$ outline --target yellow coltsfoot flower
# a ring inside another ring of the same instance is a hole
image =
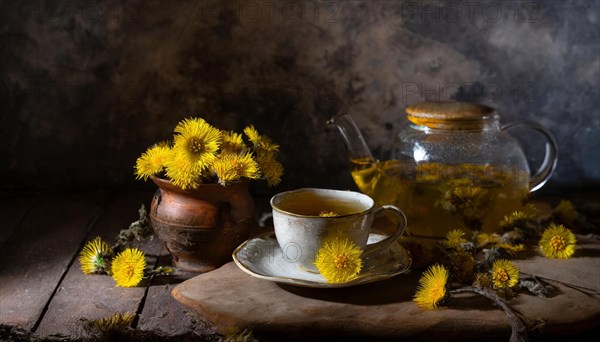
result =
[[[513,255],[519,252],[521,252],[525,250],[525,245],[523,244],[518,244],[502,243],[498,243],[497,247],[502,249],[508,253],[509,255]]]
[[[362,268],[362,258],[361,260],[362,251],[358,246],[348,239],[344,238],[334,238],[324,242],[322,246],[317,253],[316,259],[314,264],[328,283],[344,283],[356,278]]]
[[[189,181],[190,178],[196,178],[200,175],[202,171],[209,167],[215,159],[221,143],[222,137],[222,132],[208,124],[205,120],[198,118],[190,118],[182,121],[176,126],[175,131],[174,144],[172,148],[172,157],[166,160],[167,176],[173,180],[175,184],[185,189],[187,187],[194,187],[194,183]]]
[[[147,150],[136,162],[134,168],[136,177],[144,179],[154,175],[158,175],[168,180],[175,186],[185,190],[199,188],[201,184],[217,182],[224,186],[241,178],[250,179],[265,179],[269,186],[275,186],[280,183],[283,172],[283,167],[276,158],[279,149],[278,145],[273,143],[269,137],[261,135],[252,125],[244,129],[245,140],[242,135],[232,131],[222,131],[208,124],[203,118],[187,118],[178,123],[174,131],[174,138],[172,142],[159,144]]]
[[[261,136],[252,124],[244,129],[244,132],[252,144],[256,146],[257,145],[260,143]]]
[[[555,258],[568,259],[575,253],[576,241],[575,235],[568,229],[562,225],[558,225],[553,223],[543,232],[539,245],[541,252],[548,258]]]
[[[213,163],[212,167],[219,179],[219,183],[224,186],[233,181],[239,180],[240,178],[257,179],[261,176],[257,162],[253,158],[251,153],[245,153],[241,154],[227,154],[220,157]]]
[[[165,161],[168,155],[171,151],[170,147],[166,143],[162,143],[151,147],[137,159],[135,167],[135,174],[137,179],[142,179],[146,180],[149,176],[158,174],[158,173],[162,172],[165,166]]]
[[[111,267],[112,275],[113,278],[116,282],[116,286],[127,287],[132,287],[138,285],[143,278],[146,265],[146,260],[143,252],[136,248],[127,248],[113,259]]]
[[[500,220],[499,226],[505,230],[509,230],[517,228],[523,228],[531,218],[531,215],[523,211],[515,211],[508,215],[505,215],[501,221]]]
[[[171,181],[175,185],[183,189],[196,188],[201,184],[201,176],[204,170],[197,164],[191,163],[183,153],[177,153],[173,152],[169,154],[165,160],[166,171],[166,175]]]
[[[459,250],[463,249],[462,248],[462,244],[467,242],[468,241],[462,237],[466,234],[461,230],[459,229],[455,229],[447,233],[446,237],[446,241],[444,241],[444,245],[448,248]]]
[[[419,285],[415,294],[413,301],[417,303],[420,308],[425,309],[435,309],[446,297],[447,293],[446,286],[449,274],[448,270],[443,265],[435,264],[427,269],[423,274],[419,281]]]
[[[213,163],[212,168],[216,175],[218,179],[218,183],[223,186],[225,186],[230,183],[240,179],[240,176],[237,171],[235,167],[231,164],[221,159],[218,159]]]
[[[258,151],[257,157],[257,161],[261,171],[263,175],[267,182],[267,186],[277,186],[281,181],[283,173],[283,165],[276,160],[274,152],[266,152]]]
[[[214,158],[221,144],[222,134],[219,130],[213,127],[204,120],[200,118],[188,118],[180,122],[174,130],[176,134],[174,138],[174,150],[185,153],[191,162],[201,163],[207,166]]]
[[[480,233],[478,234],[477,234],[475,239],[477,244],[477,247],[480,248],[487,246],[489,244],[496,244],[500,242],[501,238],[501,236],[495,233],[489,234],[484,233]]]
[[[492,267],[492,279],[494,287],[500,289],[505,289],[514,287],[518,283],[519,279],[519,270],[511,261],[504,259],[500,259],[495,261]]]
[[[279,150],[279,146],[271,141],[271,139],[264,135],[260,135],[256,129],[252,125],[245,128],[244,132],[252,144],[256,152],[270,153],[274,153]]]
[[[136,314],[132,312],[127,312],[123,314],[118,312],[114,314],[100,319],[82,319],[84,325],[84,329],[95,334],[105,334],[118,331],[119,332],[124,331],[130,327],[134,320],[136,316]]]
[[[222,134],[221,150],[221,154],[231,154],[233,153],[238,154],[243,152],[247,149],[243,141],[241,134],[230,131],[223,131]]]
[[[112,250],[100,237],[96,237],[95,239],[86,243],[79,255],[79,259],[82,271],[85,274],[101,273],[106,271],[110,257],[112,254]]]

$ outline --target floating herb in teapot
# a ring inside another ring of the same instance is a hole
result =
[[[409,106],[406,110],[410,125],[398,134],[393,146],[388,146],[392,157],[388,160],[379,161],[373,157],[355,123],[349,115],[343,115],[330,119],[329,123],[336,125],[344,138],[349,156],[352,176],[359,189],[374,199],[378,205],[393,204],[405,211],[409,222],[408,232],[415,236],[443,238],[449,230],[458,228],[493,233],[500,229],[497,223],[508,213],[522,209],[529,192],[538,189],[550,178],[556,164],[556,143],[551,133],[541,126],[531,123],[518,123],[500,128],[499,117],[492,108],[478,104],[458,102],[423,102]],[[526,158],[517,141],[505,132],[518,126],[526,126],[538,131],[546,137],[546,155],[539,171],[531,176]]]

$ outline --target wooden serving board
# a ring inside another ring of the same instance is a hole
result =
[[[335,289],[317,289],[293,287],[255,278],[243,272],[232,262],[216,270],[188,280],[176,286],[172,293],[177,300],[213,322],[221,331],[230,331],[233,327],[250,329],[259,334],[273,334],[297,337],[311,335],[354,335],[368,337],[426,339],[436,338],[446,340],[455,338],[506,337],[510,336],[510,327],[504,313],[485,298],[465,296],[455,298],[443,308],[431,311],[420,310],[412,300],[421,271],[414,271],[380,282],[354,287]],[[548,335],[577,333],[600,326],[600,297],[590,296],[559,284],[553,284],[558,287],[550,298],[541,298],[522,293],[510,302],[513,307],[530,319],[542,319],[547,323],[542,332]],[[600,290],[600,242],[578,236],[579,242],[575,257],[568,260],[553,260],[544,258],[537,253],[528,259],[515,261],[521,271],[577,285]]]

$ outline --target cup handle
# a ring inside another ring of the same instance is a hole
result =
[[[370,244],[366,246],[362,256],[367,256],[375,252],[379,251],[388,247],[395,242],[401,237],[405,230],[407,225],[407,220],[405,215],[400,209],[395,206],[391,205],[384,205],[375,210],[374,216],[374,220],[381,216],[384,211],[389,211],[393,213],[398,217],[399,221],[395,228],[395,232],[390,236],[384,239],[373,244]]]
[[[530,192],[533,192],[541,188],[550,178],[557,165],[558,151],[558,146],[554,136],[548,129],[539,124],[532,122],[517,122],[508,124],[502,127],[501,130],[506,131],[518,127],[524,126],[537,131],[541,133],[546,138],[545,151],[545,156],[543,162],[533,176],[531,176],[529,184]]]

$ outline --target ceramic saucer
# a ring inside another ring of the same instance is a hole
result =
[[[363,259],[363,268],[357,278],[345,283],[333,284],[328,283],[320,274],[305,270],[292,260],[285,258],[273,232],[262,234],[243,243],[233,252],[233,260],[243,271],[255,277],[276,282],[299,286],[319,288],[337,288],[358,285],[383,280],[405,272],[409,269],[412,261],[409,253],[397,242],[387,249],[372,254]],[[368,245],[384,239],[386,235],[371,233],[368,240]]]

